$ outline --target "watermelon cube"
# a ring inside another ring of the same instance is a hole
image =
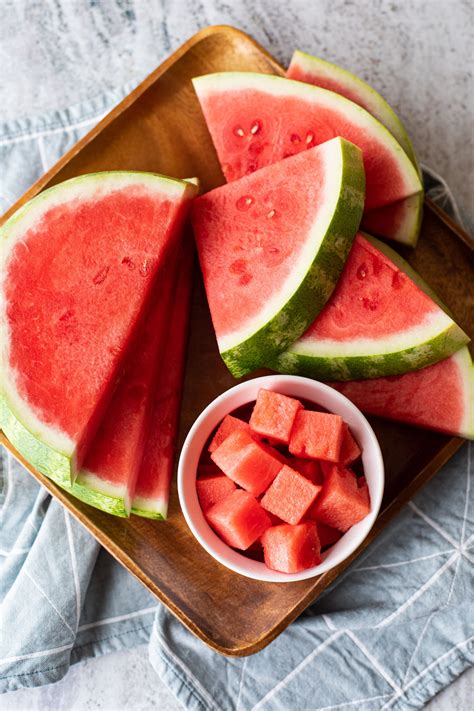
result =
[[[329,526],[323,523],[317,522],[317,528],[318,536],[320,541],[321,549],[327,548],[337,542],[341,537],[341,532],[336,529]]]
[[[202,510],[205,512],[216,503],[230,495],[236,488],[235,483],[224,474],[217,470],[217,473],[211,473],[196,480],[196,487],[198,496]]]
[[[293,525],[298,524],[315,500],[322,487],[312,483],[298,472],[284,465],[261,500],[262,507],[273,514],[277,516],[285,522]]]
[[[340,453],[339,462],[338,462],[341,466],[346,467],[350,465],[360,457],[361,453],[360,447],[355,440],[347,424],[343,422],[343,428],[344,430]]]
[[[344,430],[343,426],[344,422],[340,416],[327,413],[303,410],[299,410],[296,415],[289,443],[289,449],[291,453],[299,457],[313,459],[320,459],[338,463]]]
[[[262,536],[262,541],[264,552],[264,560],[267,566],[274,570],[286,573],[295,573],[316,566],[321,562],[319,541],[316,524],[312,522],[307,522],[296,525],[285,524],[269,528]]]
[[[257,500],[249,493],[237,488],[233,493],[219,501],[206,511],[206,517],[209,523],[222,540],[230,546],[242,550],[246,550],[271,527],[270,519]]]
[[[255,441],[251,435],[241,430],[236,430],[211,454],[211,458],[223,472],[240,486],[250,492],[255,496],[258,496],[267,489],[282,467],[282,463],[270,453],[271,448],[262,446],[259,442]]]
[[[364,518],[370,511],[370,506],[358,489],[356,477],[352,470],[342,468],[337,465],[325,466],[325,479],[322,489],[310,511],[311,518],[344,532]]]
[[[260,389],[258,393],[257,398],[249,423],[251,429],[258,434],[263,437],[269,438],[272,443],[277,443],[288,444],[296,413],[303,407],[299,401],[293,398],[271,391],[264,389]]]
[[[300,473],[306,478],[315,484],[323,484],[324,478],[320,464],[317,460],[312,460],[293,457],[289,462],[289,466]]]
[[[230,434],[237,430],[241,430],[250,433],[250,427],[248,423],[231,415],[226,415],[220,424],[208,448],[209,453],[215,451]]]
[[[363,499],[367,504],[370,508],[370,495],[368,485],[365,476],[357,477],[357,483],[359,492]]]

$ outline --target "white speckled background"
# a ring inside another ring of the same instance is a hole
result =
[[[460,206],[467,227],[474,227],[473,182],[473,142],[474,94],[473,90],[474,2],[466,0],[251,0],[1,0],[0,39],[0,104],[2,121],[67,106],[111,88],[138,81],[199,28],[211,24],[233,24],[249,32],[282,62],[287,62],[294,46],[317,53],[348,68],[370,81],[398,110],[408,128],[421,161],[433,167],[447,179]],[[159,710],[172,711],[180,707],[149,666],[145,647],[141,647],[83,663],[72,668],[68,676],[56,685],[8,694],[1,699],[2,711],[80,711]],[[474,673],[469,671],[428,705],[429,711],[467,711],[473,699]]]

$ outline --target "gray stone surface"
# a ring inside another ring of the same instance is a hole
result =
[[[404,119],[422,161],[439,171],[452,187],[467,224],[473,225],[473,88],[472,83],[473,5],[472,0],[321,0],[311,3],[306,0],[236,0],[227,3],[220,0],[7,0],[2,0],[0,28],[0,119],[7,120],[69,105],[109,89],[136,82],[198,29],[209,24],[233,24],[249,32],[283,62],[287,62],[294,46],[319,54],[360,74],[384,94]],[[118,711],[123,709],[176,711],[179,705],[153,672],[143,647],[87,661],[72,668],[68,676],[56,685],[10,693],[1,699],[2,711]],[[473,696],[474,672],[470,670],[430,703],[428,711],[467,711]]]

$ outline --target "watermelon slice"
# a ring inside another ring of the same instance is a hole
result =
[[[411,246],[415,246],[419,236],[423,215],[424,194],[422,192],[386,206],[365,212],[362,219],[362,228],[375,235],[393,240]]]
[[[190,244],[185,244],[178,266],[179,277],[173,296],[173,303],[169,317],[169,329],[155,391],[153,407],[145,449],[132,502],[132,513],[147,518],[163,520],[167,518],[168,504],[173,468],[182,392],[192,288],[193,262],[193,254]]]
[[[196,91],[225,176],[229,180],[234,180],[257,169],[340,135],[362,149],[366,178],[365,210],[371,210],[421,192],[422,187],[417,170],[400,145],[386,128],[363,108],[336,93],[314,86],[271,75],[230,72],[203,76],[193,80]]]
[[[187,204],[198,188],[187,182],[144,173],[111,172],[75,178],[43,192],[18,211],[1,229],[2,251],[0,259],[0,330],[2,334],[0,420],[2,428],[12,443],[35,468],[62,484],[69,485],[82,465],[86,451],[93,438],[112,395],[124,354],[131,343],[136,325],[140,322],[156,271],[177,234]]]
[[[117,387],[97,433],[86,455],[83,466],[72,488],[72,493],[78,498],[100,509],[119,516],[130,515],[131,504],[143,455],[152,409],[154,391],[158,374],[157,364],[163,342],[175,280],[175,270],[167,262],[161,270],[146,319],[136,335],[133,349],[129,353],[124,369],[124,374]]]
[[[413,270],[400,256],[374,238],[358,233],[339,282],[327,305],[303,336],[271,364],[278,372],[302,374],[319,379],[340,381],[381,377],[400,374],[427,366],[451,355],[469,341],[468,337],[440,307],[421,289],[425,286],[420,279],[420,287],[412,280]]]
[[[474,370],[468,348],[464,347],[452,356],[426,368],[400,376],[342,383],[331,383],[332,387],[343,393],[358,407],[366,413],[457,436],[474,439]]]
[[[258,367],[292,343],[308,326],[327,301],[341,272],[362,214],[364,181],[360,150],[343,139],[337,138],[318,147],[203,195],[193,202],[192,218],[207,295],[221,355],[232,374],[238,377]]]

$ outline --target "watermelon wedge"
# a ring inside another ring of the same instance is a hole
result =
[[[348,397],[363,412],[456,436],[474,439],[474,370],[468,348],[464,347],[452,356],[426,368],[399,376],[341,383],[330,383],[330,385]]]
[[[340,280],[327,305],[301,338],[269,364],[279,372],[300,374],[324,380],[344,381],[397,375],[428,366],[451,355],[469,341],[468,337],[443,309],[411,279],[414,271],[400,256],[374,238],[358,233]],[[391,260],[386,254],[394,255]]]
[[[207,296],[221,356],[233,375],[238,377],[257,368],[286,348],[301,335],[327,301],[340,275],[361,217],[364,197],[364,174],[360,150],[344,139],[336,138],[320,146],[209,192],[193,202],[192,219]]]
[[[113,393],[123,358],[133,341],[134,331],[141,320],[157,269],[175,240],[189,201],[198,188],[187,182],[147,173],[110,172],[79,177],[56,186],[42,193],[19,210],[3,227],[0,234],[2,245],[0,260],[0,329],[2,336],[0,371],[0,424],[13,445],[35,468],[63,485],[70,485],[82,463]]]
[[[153,406],[148,435],[132,502],[132,513],[147,518],[164,520],[167,516],[169,496],[174,462],[185,363],[193,269],[193,252],[190,244],[185,244],[177,266],[178,274],[169,319],[167,337],[157,380]]]
[[[286,76],[290,78],[333,91],[357,104],[366,110],[386,127],[399,143],[416,168],[421,178],[421,172],[409,137],[401,121],[386,101],[368,84],[355,75],[327,61],[296,50],[293,55]],[[372,234],[391,239],[412,246],[416,244],[421,227],[424,195],[422,191],[415,195],[365,213],[362,220],[362,227]]]
[[[265,166],[324,142],[339,135],[362,149],[366,178],[365,210],[371,210],[421,192],[422,187],[417,170],[405,152],[389,131],[367,111],[344,97],[325,89],[276,76],[250,73],[230,72],[203,76],[192,80],[226,179],[234,180]]]

